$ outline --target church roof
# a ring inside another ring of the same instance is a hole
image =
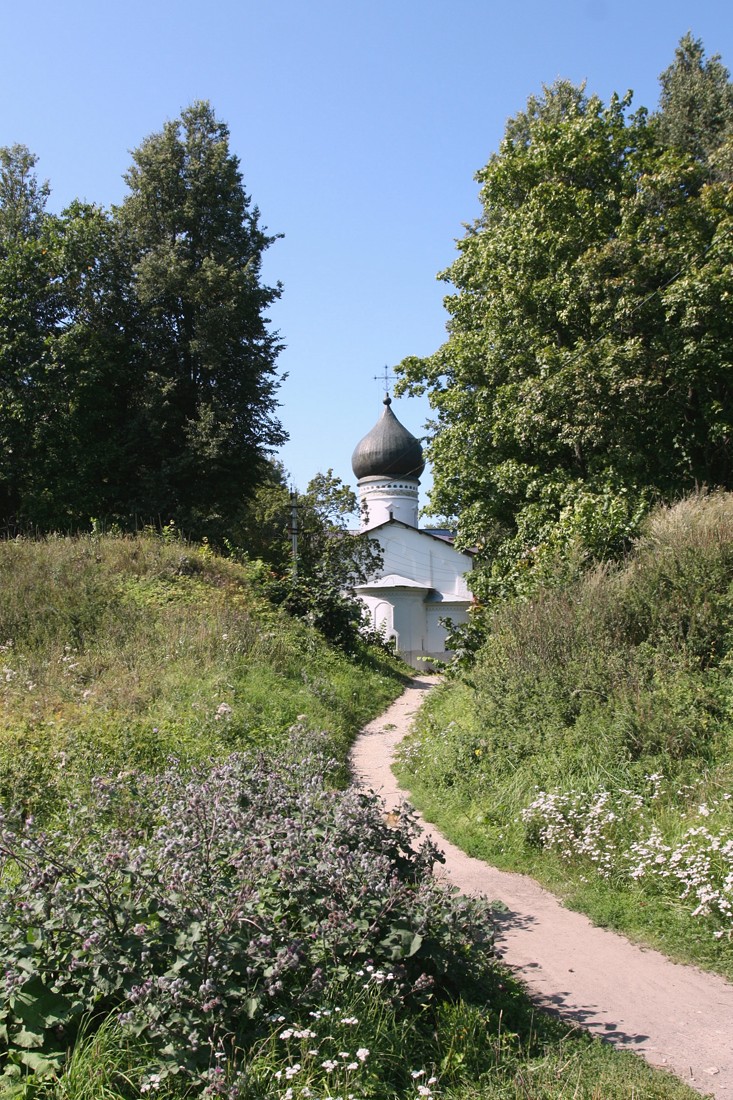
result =
[[[428,591],[431,586],[403,576],[398,574],[390,574],[365,583],[355,586],[358,591],[377,590],[396,588],[412,588],[424,591]]]
[[[405,477],[417,480],[423,472],[425,465],[421,443],[399,421],[391,409],[391,400],[388,395],[384,401],[384,410],[379,420],[371,430],[357,445],[352,456],[352,469],[358,480],[368,477]]]
[[[372,536],[376,532],[389,527],[401,527],[418,535],[427,538],[440,542],[451,547],[456,554],[461,554],[473,559],[477,552],[476,548],[469,548],[458,550],[454,544],[454,538],[443,533],[437,534],[435,529],[423,528],[416,528],[409,524],[397,519],[391,518],[368,529],[366,533]]]

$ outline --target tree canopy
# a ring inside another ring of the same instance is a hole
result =
[[[718,54],[706,60],[702,42],[688,33],[681,40],[672,63],[660,76],[661,89],[660,110],[657,119],[660,135],[665,144],[683,149],[702,162],[708,162],[733,135],[733,86],[730,82],[729,75]]]
[[[617,549],[650,498],[670,498],[700,483],[730,487],[733,480],[733,317],[725,305],[733,292],[733,193],[716,166],[730,141],[731,100],[727,74],[716,58],[706,66],[696,44],[684,39],[674,65],[664,73],[660,113],[630,112],[631,95],[607,103],[562,80],[528,101],[527,109],[508,122],[501,148],[477,175],[483,212],[458,243],[458,257],[440,277],[455,288],[445,301],[449,314],[447,343],[427,359],[408,358],[400,365],[404,388],[428,391],[436,414],[429,450],[434,472],[433,510],[457,518],[461,544],[479,546],[484,564],[476,588],[481,594],[501,591],[561,539],[577,535],[590,552],[603,555]],[[691,147],[681,120],[695,114],[697,99],[680,92],[691,52],[696,60],[695,80],[712,83],[726,120],[708,124],[706,144]]]
[[[291,613],[315,626],[331,641],[347,650],[357,649],[364,641],[380,641],[369,629],[364,605],[355,594],[355,586],[373,578],[382,567],[382,553],[379,543],[365,532],[349,531],[348,519],[358,511],[357,496],[330,470],[318,474],[309,482],[305,493],[289,493],[282,467],[274,463],[267,483],[262,483],[255,496],[251,515],[254,538],[244,540],[251,553],[258,556],[272,568],[269,590],[272,597]],[[296,526],[297,555],[294,561],[292,555],[293,520]]]
[[[21,145],[0,151],[0,505],[6,529],[72,530],[89,525],[90,518],[127,527],[173,520],[190,536],[220,542],[240,526],[255,488],[267,475],[269,454],[287,438],[277,415],[276,358],[281,346],[266,313],[281,291],[261,282],[262,255],[274,240],[260,226],[259,213],[244,188],[237,158],[230,152],[228,131],[207,103],[195,103],[134,151],[124,202],[110,211],[76,202],[58,216],[46,212],[47,186],[35,178],[35,157]]]

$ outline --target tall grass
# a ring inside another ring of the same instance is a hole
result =
[[[403,748],[399,771],[420,804],[477,855],[536,874],[600,920],[727,975],[733,974],[733,720],[730,681],[733,634],[733,495],[698,495],[654,512],[628,561],[617,567],[603,565],[567,584],[549,584],[530,600],[497,606],[490,615],[490,635],[467,682],[450,685],[428,705],[418,733]]]
[[[75,781],[95,771],[136,765],[159,769],[172,754],[185,762],[247,746],[277,747],[302,713],[312,728],[329,731],[333,753],[343,761],[353,733],[400,692],[403,677],[397,664],[372,652],[352,661],[328,647],[316,632],[273,608],[260,591],[259,566],[244,566],[169,537],[90,537],[0,542],[0,802],[29,813],[67,798]]]

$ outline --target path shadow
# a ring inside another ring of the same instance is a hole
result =
[[[559,991],[550,995],[543,994],[536,991],[528,990],[529,995],[538,1007],[566,1023],[572,1023],[610,1044],[628,1049],[638,1049],[650,1040],[649,1034],[631,1032],[623,1028],[620,1023],[601,1019],[604,1011],[601,1005],[579,1005],[572,1000],[572,994],[568,991]]]
[[[579,1004],[570,990],[560,990],[549,994],[533,987],[532,978],[534,972],[541,973],[541,963],[532,962],[518,968],[503,961],[502,954],[504,939],[503,933],[515,930],[530,930],[540,923],[534,916],[509,909],[500,901],[491,906],[495,931],[495,944],[499,961],[508,967],[514,977],[526,990],[528,995],[536,1006],[565,1023],[577,1026],[614,1045],[628,1049],[638,1049],[649,1040],[650,1035],[630,1032],[622,1027],[620,1023],[604,1019],[606,1012],[600,1004],[591,1005]]]
[[[440,677],[436,674],[425,673],[419,676],[411,677],[408,682],[409,686],[415,686],[426,690],[435,686],[440,681]]]
[[[498,945],[501,941],[501,931],[512,929],[531,929],[538,924],[537,918],[527,913],[519,913],[510,909],[501,902],[497,903],[491,902],[491,912],[496,931],[496,941]]]

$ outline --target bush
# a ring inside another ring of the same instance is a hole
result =
[[[83,1016],[114,1014],[119,1024],[154,1047],[158,1079],[178,1074],[210,1087],[216,1083],[220,1058],[230,1059],[270,1031],[273,1013],[304,1014],[353,981],[355,970],[381,969],[390,976],[390,999],[415,1006],[468,982],[485,967],[491,948],[487,913],[479,903],[456,900],[431,877],[436,851],[428,842],[414,850],[415,825],[409,813],[388,826],[377,797],[354,790],[334,791],[324,779],[333,765],[304,741],[304,729],[292,729],[293,752],[273,760],[238,754],[185,775],[177,765],[154,777],[134,770],[95,779],[88,797],[61,827],[42,829],[30,818],[20,826],[4,818],[0,835],[0,936],[4,945],[4,974],[0,986],[0,1048],[5,1066],[40,1071],[59,1066]]]

